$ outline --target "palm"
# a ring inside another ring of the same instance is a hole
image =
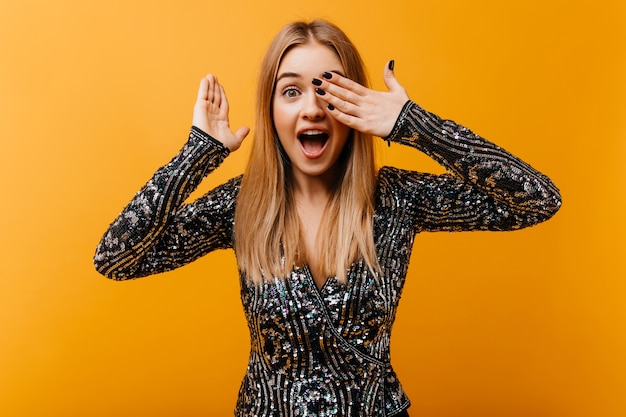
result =
[[[249,132],[249,128],[243,127],[234,132],[230,128],[228,112],[229,108],[228,103],[224,89],[219,83],[216,76],[209,74],[201,80],[193,115],[193,125],[202,130],[225,145],[231,151],[235,151],[240,147],[241,143]]]

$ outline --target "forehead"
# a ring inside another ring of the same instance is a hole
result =
[[[336,52],[329,47],[316,42],[310,42],[305,44],[296,46],[289,50],[283,57],[279,66],[277,76],[285,72],[300,74],[305,74],[311,72],[318,76],[321,72],[328,71],[334,71],[343,73],[344,69]]]

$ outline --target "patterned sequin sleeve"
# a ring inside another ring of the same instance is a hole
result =
[[[449,172],[441,176],[401,170],[389,167],[383,167],[385,180],[394,184],[393,188],[402,195],[395,197],[409,205],[405,209],[414,211],[416,231],[513,230],[528,227],[547,220],[557,212],[561,204],[559,191],[549,178],[537,171],[520,159],[462,126],[426,111],[412,101],[407,101],[394,127],[387,140],[417,148],[444,166]]]
[[[105,233],[97,247],[94,259],[95,268],[102,274],[116,280],[136,278],[170,270],[188,263],[213,250],[232,247],[232,222],[236,195],[240,178],[236,178],[218,187],[192,203],[184,204],[186,199],[206,175],[220,165],[230,151],[223,145],[199,129],[193,127],[187,142],[178,154],[166,165],[160,168],[124,209]]]

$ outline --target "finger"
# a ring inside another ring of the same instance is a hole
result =
[[[206,77],[205,77],[200,80],[200,81],[197,98],[198,101],[206,101],[207,99],[208,81]]]
[[[385,66],[383,73],[383,80],[389,91],[393,92],[401,89],[404,90],[400,83],[396,79],[394,70],[395,68],[395,61],[390,59]]]
[[[344,112],[353,114],[363,102],[363,97],[347,89],[331,83],[326,83],[318,79],[313,79],[313,85],[320,85],[315,88],[316,96],[327,103],[339,108]]]
[[[219,92],[220,102],[219,106],[222,113],[227,116],[228,114],[229,109],[229,105],[227,97],[224,89],[222,85],[220,83],[219,88]]]
[[[207,100],[209,103],[213,103],[214,97],[214,78],[215,78],[212,74],[208,74],[206,78],[208,83],[207,90]]]
[[[244,127],[240,127],[234,134],[235,136],[239,141],[240,142],[244,140],[250,132],[250,128],[247,126],[242,126]]]
[[[345,112],[353,115],[357,115],[358,108],[366,104],[372,100],[376,92],[353,81],[336,73],[324,72],[321,79],[313,79],[312,82],[314,85],[318,86],[316,91],[323,99],[326,95],[326,101],[340,108]],[[333,96],[357,107],[355,107],[332,100],[328,95]]]
[[[318,97],[322,100],[328,104],[328,109],[332,111],[336,111],[352,116],[357,117],[361,117],[361,109],[357,103],[353,103],[342,98],[333,95],[329,93],[325,93],[324,95],[320,95],[318,91]]]
[[[360,84],[346,77],[344,77],[334,72],[326,72],[322,74],[322,81],[328,85],[330,84],[339,86],[340,87],[357,95],[364,95],[368,93],[368,89]]]
[[[222,89],[217,78],[218,77],[215,77],[213,87],[213,104],[219,109],[221,104],[222,94]]]
[[[322,97],[327,95],[327,101],[333,98],[341,100],[349,104],[358,106],[363,100],[363,96],[362,96],[344,88],[332,84],[328,84],[326,87],[322,86],[317,89],[316,90],[317,95]]]
[[[362,120],[359,117],[346,113],[335,107],[330,112],[331,116],[339,122],[347,126],[356,130],[360,130],[362,124]]]
[[[231,152],[233,152],[239,149],[241,145],[242,141],[243,141],[250,131],[249,127],[245,126],[239,128],[233,135],[234,140],[229,141],[229,143],[227,146]]]

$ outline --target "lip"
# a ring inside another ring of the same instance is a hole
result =
[[[330,139],[330,134],[328,129],[324,127],[318,126],[307,126],[298,130],[296,135],[296,139],[300,145],[300,148],[305,156],[309,159],[316,159],[321,157],[324,153],[328,146]],[[327,135],[328,137],[326,141],[320,150],[315,152],[308,152],[304,147],[302,143],[299,138],[303,133],[308,131],[312,131],[312,130],[321,132]]]

